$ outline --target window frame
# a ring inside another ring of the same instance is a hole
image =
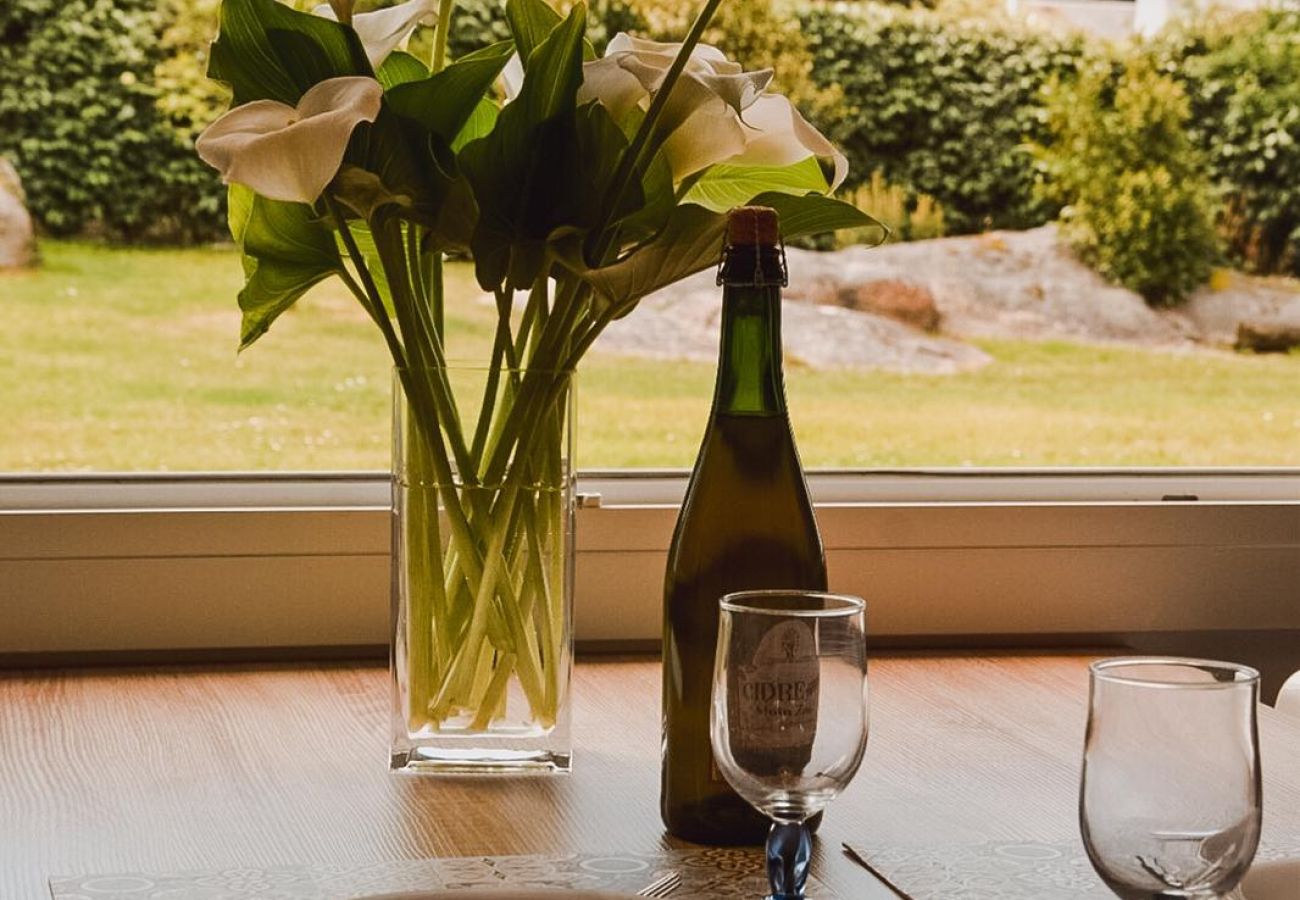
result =
[[[1291,599],[1300,580],[1300,469],[1125,469],[950,470],[812,471],[809,480],[827,552],[833,588],[866,596],[873,639],[884,642],[941,644],[1089,642],[1117,635],[1300,629],[1300,606]],[[386,473],[0,476],[0,660],[12,663],[52,655],[323,652],[384,646],[388,639],[391,507]],[[649,647],[659,636],[662,575],[667,546],[688,473],[681,471],[592,471],[578,476],[576,630],[580,645]]]

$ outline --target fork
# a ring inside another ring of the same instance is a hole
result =
[[[668,896],[681,886],[682,880],[680,874],[676,872],[670,872],[638,891],[635,896],[653,898],[663,898]]]

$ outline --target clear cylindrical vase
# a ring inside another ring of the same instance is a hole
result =
[[[391,769],[407,772],[569,771],[571,764],[569,691],[572,665],[573,530],[575,502],[573,458],[573,373],[528,369],[449,366],[395,371],[394,383],[392,632],[391,636],[392,720]]]

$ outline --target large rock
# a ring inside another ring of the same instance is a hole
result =
[[[7,160],[0,158],[0,269],[25,267],[34,263],[35,251],[33,224],[25,204],[25,197],[18,174]]]
[[[873,369],[907,373],[948,374],[980,368],[992,360],[980,349],[948,339],[931,336],[882,316],[839,307],[797,302],[784,303],[782,324],[784,351],[787,363],[818,369]],[[685,359],[713,363],[717,360],[722,300],[713,272],[709,270],[644,299],[632,315],[611,325],[596,344],[596,350],[663,359]]]
[[[1050,226],[1023,232],[1002,232],[824,253],[788,249],[791,280],[784,309],[786,358],[816,368],[869,368],[935,374],[959,372],[984,366],[991,358],[960,340],[970,338],[1054,340],[1190,350],[1233,346],[1243,325],[1267,336],[1300,332],[1300,281],[1222,274],[1176,310],[1152,310],[1137,293],[1109,284],[1078,260]],[[637,311],[602,337],[597,349],[655,357],[712,361],[716,356],[721,300],[711,270],[645,299]]]
[[[1300,292],[1294,279],[1253,277],[1237,273],[1222,272],[1217,274],[1210,284],[1196,291],[1183,306],[1171,315],[1180,319],[1206,343],[1243,349],[1241,338],[1243,328],[1257,332],[1300,331]]]
[[[856,247],[829,254],[790,249],[791,297],[815,303],[840,305],[845,292],[859,291],[863,285],[886,283],[904,284],[931,297],[944,334],[960,337],[1018,338],[1131,343],[1147,345],[1184,345],[1191,337],[1185,322],[1154,311],[1136,293],[1109,284],[1079,260],[1060,242],[1053,226],[1022,232],[1005,232],[895,244],[877,248]]]
[[[840,305],[863,312],[871,312],[928,332],[939,331],[941,317],[932,294],[925,286],[898,279],[887,278],[864,282],[859,285],[840,288],[836,297]]]

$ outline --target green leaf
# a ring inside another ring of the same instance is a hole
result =
[[[385,90],[389,91],[399,85],[423,80],[429,77],[428,67],[416,57],[403,51],[393,51],[382,63],[376,72],[376,76]]]
[[[638,207],[631,215],[617,223],[620,237],[625,245],[639,243],[659,233],[677,205],[672,171],[664,155],[658,152],[652,159],[642,181]]]
[[[351,210],[367,221],[371,220],[379,210],[389,206],[407,208],[413,205],[410,196],[393,192],[373,173],[354,166],[345,164],[332,182],[331,193]]]
[[[542,0],[508,0],[506,7],[507,20],[522,62],[526,70],[530,65],[530,59],[533,53],[561,22],[561,17],[550,5]]]
[[[325,18],[298,12],[273,0],[224,0],[220,12],[220,33],[212,46],[208,71],[209,77],[227,83],[232,89],[234,106],[260,99],[271,99],[294,106],[309,88],[328,78],[346,76],[374,76],[363,46],[352,29]]]
[[[229,191],[229,216],[232,234],[242,253],[246,282],[237,299],[242,312],[240,350],[246,349],[265,333],[274,321],[314,285],[343,268],[331,231],[320,223],[313,209],[308,205],[268,200],[236,184]]]
[[[459,155],[461,167],[472,185],[481,211],[472,243],[479,283],[491,291],[508,279],[514,287],[529,287],[545,262],[544,246],[551,230],[565,223],[565,213],[574,203],[573,185],[579,181],[575,167],[580,148],[574,111],[577,91],[582,79],[582,46],[586,9],[579,3],[535,50],[519,96],[502,110],[496,126],[487,137],[467,144]]]
[[[387,93],[386,100],[394,111],[438,135],[450,144],[465,126],[509,60],[513,46],[508,40],[466,56],[432,76],[397,86]]]
[[[477,216],[470,189],[447,142],[439,135],[426,130],[418,123],[394,113],[386,98],[376,122],[357,128],[345,159],[345,168],[352,166],[371,174],[378,182],[364,186],[355,172],[349,183],[337,182],[329,189],[353,210],[369,208],[372,213],[397,203],[402,218],[419,222],[432,230],[444,232],[436,239],[447,246],[459,249],[466,247]],[[456,212],[453,216],[448,209],[449,203]]]
[[[751,199],[747,205],[769,206],[776,210],[780,218],[782,236],[787,240],[845,229],[875,227],[881,230],[881,243],[889,232],[887,226],[851,204],[834,198],[819,195],[795,196],[779,193],[765,193]]]
[[[749,199],[766,192],[777,192],[796,195],[829,192],[829,185],[816,158],[811,158],[783,167],[757,167],[720,164],[709,168],[684,196],[684,202],[694,203],[715,211],[722,212],[747,203]]]
[[[717,266],[722,252],[727,215],[692,203],[677,207],[658,236],[617,263],[601,269],[581,271],[568,259],[569,267],[590,283],[598,294],[597,313],[612,304],[622,316],[631,310],[639,299],[698,272]],[[834,230],[879,225],[877,221],[848,203],[820,195],[795,196],[781,193],[766,193],[746,199],[746,205],[768,206],[777,210],[785,240]]]
[[[457,153],[469,143],[489,135],[495,126],[500,114],[499,107],[493,99],[485,97],[481,100],[452,143],[452,150]]]
[[[719,264],[727,216],[694,204],[686,204],[676,208],[658,236],[619,262],[603,268],[576,272],[594,287],[597,294],[595,313],[600,316],[611,305],[620,309],[620,315],[625,314],[641,298],[691,275]]]

